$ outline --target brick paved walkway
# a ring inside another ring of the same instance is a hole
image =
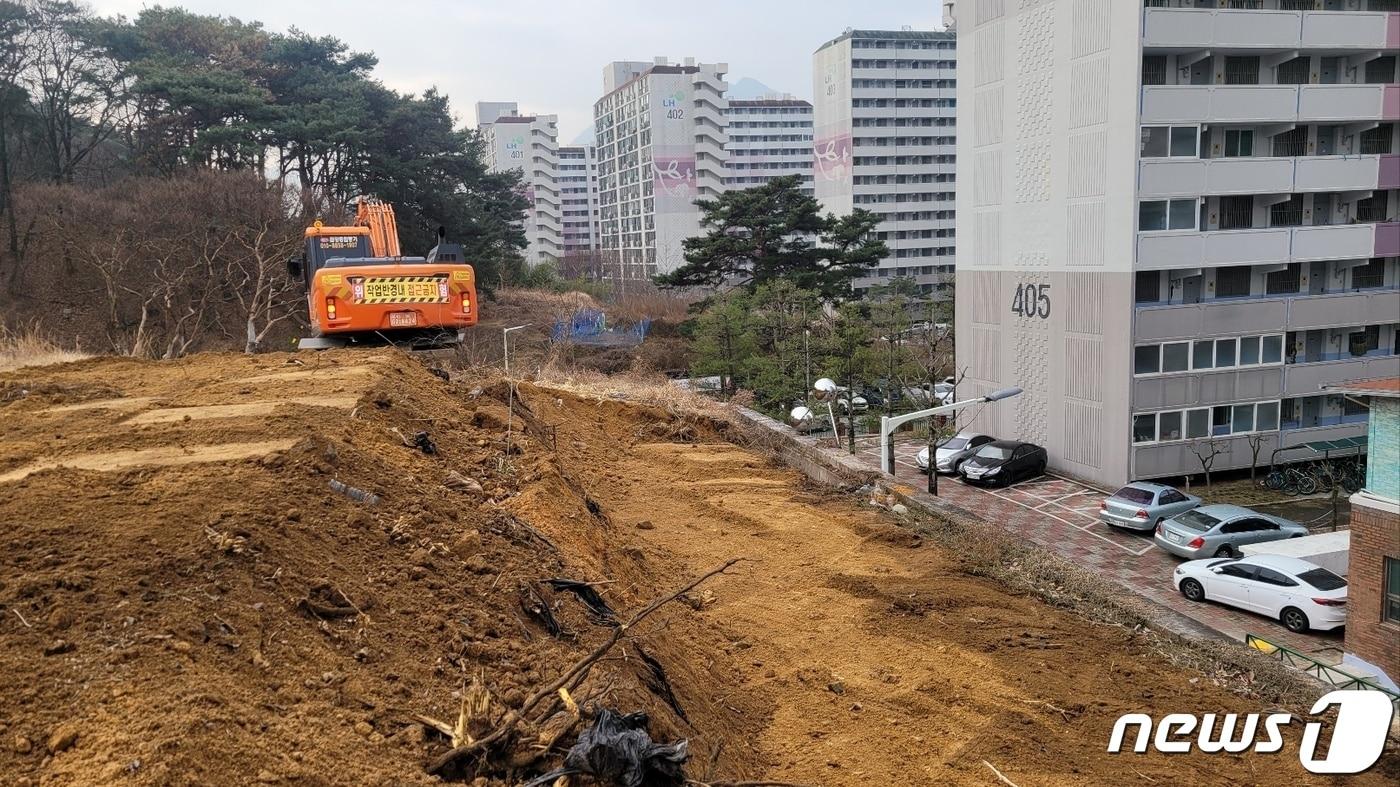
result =
[[[1342,632],[1292,634],[1274,620],[1210,603],[1195,604],[1186,601],[1171,584],[1172,572],[1180,560],[1155,546],[1149,534],[1140,535],[1111,528],[1097,520],[1099,503],[1108,493],[1073,480],[1045,474],[1004,489],[981,489],[944,475],[939,481],[939,498],[973,512],[1085,568],[1101,571],[1130,591],[1168,607],[1209,628],[1241,642],[1247,632],[1303,652],[1330,664],[1341,660]],[[896,479],[920,491],[927,483],[914,461],[922,443],[902,442],[896,445]],[[858,459],[872,469],[879,470],[878,438],[857,438]],[[830,437],[818,443],[830,447]]]

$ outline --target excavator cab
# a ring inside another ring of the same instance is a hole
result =
[[[329,227],[318,221],[306,229],[304,255],[288,261],[288,275],[300,281],[307,291],[310,322],[316,335],[299,340],[299,349],[320,349],[360,344],[375,345],[392,344],[412,349],[431,349],[455,345],[462,340],[466,328],[477,324],[477,308],[474,269],[466,263],[460,245],[444,243],[441,227],[438,245],[425,257],[401,257],[392,207],[377,200],[360,198],[354,226]]]
[[[304,287],[308,287],[316,272],[325,267],[333,260],[364,259],[372,257],[369,228],[363,227],[325,227],[319,221],[305,231],[303,255],[288,260],[288,273],[291,278],[302,281]]]

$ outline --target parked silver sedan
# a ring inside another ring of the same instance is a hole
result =
[[[1199,507],[1165,520],[1156,527],[1154,543],[1168,552],[1189,559],[1199,559],[1213,556],[1230,557],[1240,545],[1300,537],[1309,534],[1306,527],[1293,521],[1261,513],[1241,506],[1219,504]]]
[[[1110,526],[1139,531],[1151,531],[1164,520],[1174,517],[1200,505],[1201,498],[1184,493],[1170,486],[1146,482],[1132,482],[1101,502],[1099,519]]]

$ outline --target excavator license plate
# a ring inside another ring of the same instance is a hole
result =
[[[391,327],[411,327],[417,325],[417,314],[414,312],[393,312],[389,314],[389,322]]]

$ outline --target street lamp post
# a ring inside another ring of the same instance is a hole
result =
[[[505,448],[505,464],[509,466],[512,442],[513,422],[513,405],[515,384],[510,374],[509,361],[509,334],[530,326],[528,323],[503,329],[503,360],[505,376],[508,386],[508,424]]]
[[[985,396],[956,402],[892,417],[884,415],[881,420],[880,444],[881,448],[881,469],[885,474],[894,475],[895,465],[893,432],[897,427],[907,422],[947,414],[975,404],[985,404],[1012,397],[1023,392],[1018,386],[995,391]],[[937,472],[935,453],[931,449],[929,458],[930,474]],[[930,483],[931,491],[936,490],[935,482]]]

